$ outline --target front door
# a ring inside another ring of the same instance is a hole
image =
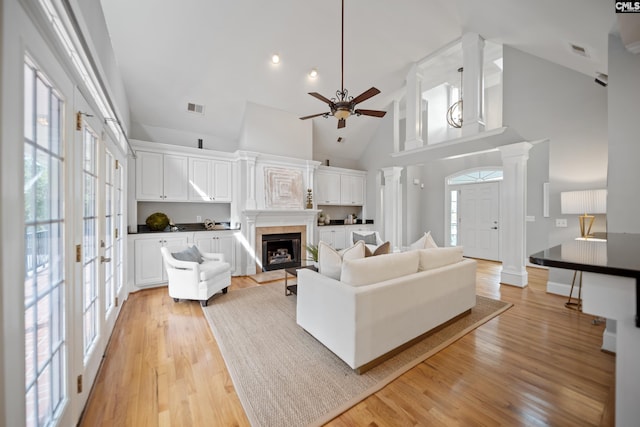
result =
[[[461,186],[460,197],[458,201],[459,211],[459,226],[461,243],[464,247],[464,255],[469,257],[500,261],[500,233],[499,226],[500,182],[488,182]]]

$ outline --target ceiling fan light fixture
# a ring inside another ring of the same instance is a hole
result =
[[[350,113],[349,109],[345,108],[340,108],[336,110],[333,115],[337,118],[340,119],[345,119],[349,117],[351,113]]]

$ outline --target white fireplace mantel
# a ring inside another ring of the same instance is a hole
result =
[[[256,274],[256,266],[254,261],[256,254],[256,227],[262,227],[288,226],[303,225],[306,227],[306,242],[310,243],[314,242],[314,226],[317,220],[317,214],[321,211],[316,209],[292,210],[294,209],[284,210],[273,209],[265,210],[256,210],[251,209],[242,211],[242,217],[245,223],[242,229],[246,240],[245,249],[247,253],[249,261],[247,262],[245,274],[249,275]]]

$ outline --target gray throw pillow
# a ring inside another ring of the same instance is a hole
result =
[[[172,253],[173,257],[178,260],[190,262],[195,262],[202,263],[203,259],[200,252],[194,245],[180,252]]]
[[[360,240],[364,241],[366,245],[377,245],[376,235],[374,233],[365,235],[363,235],[354,232],[353,235],[353,243],[355,243]]]

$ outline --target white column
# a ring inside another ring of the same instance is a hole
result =
[[[243,246],[246,252],[247,263],[246,270],[246,275],[251,275],[256,274],[256,221],[257,213],[246,214],[246,226],[244,231],[246,238],[246,245]]]
[[[399,127],[400,117],[400,104],[396,99],[392,103],[392,110],[394,119],[393,122],[393,151],[396,153],[400,151],[400,144]]]
[[[503,177],[500,200],[502,239],[501,243],[502,261],[501,283],[522,287],[528,286],[528,274],[526,268],[525,229],[526,197],[526,182],[528,153],[533,144],[522,142],[499,147],[503,162]]]
[[[462,136],[474,135],[480,132],[484,131],[485,126],[483,114],[483,109],[484,103],[483,96],[484,92],[483,75],[483,51],[485,43],[484,39],[476,33],[466,33],[462,36],[463,66],[463,117]]]
[[[246,188],[246,192],[247,198],[245,204],[245,209],[252,210],[257,209],[256,196],[256,167],[257,157],[253,156],[246,156],[245,158],[247,174]]]
[[[422,147],[424,143],[422,139],[422,76],[415,62],[407,75],[406,82],[406,133],[405,150]]]
[[[384,213],[384,239],[390,242],[393,250],[399,249],[401,245],[400,239],[402,227],[401,218],[402,218],[401,211],[401,191],[400,178],[403,167],[389,167],[382,169],[385,178],[383,207]]]

